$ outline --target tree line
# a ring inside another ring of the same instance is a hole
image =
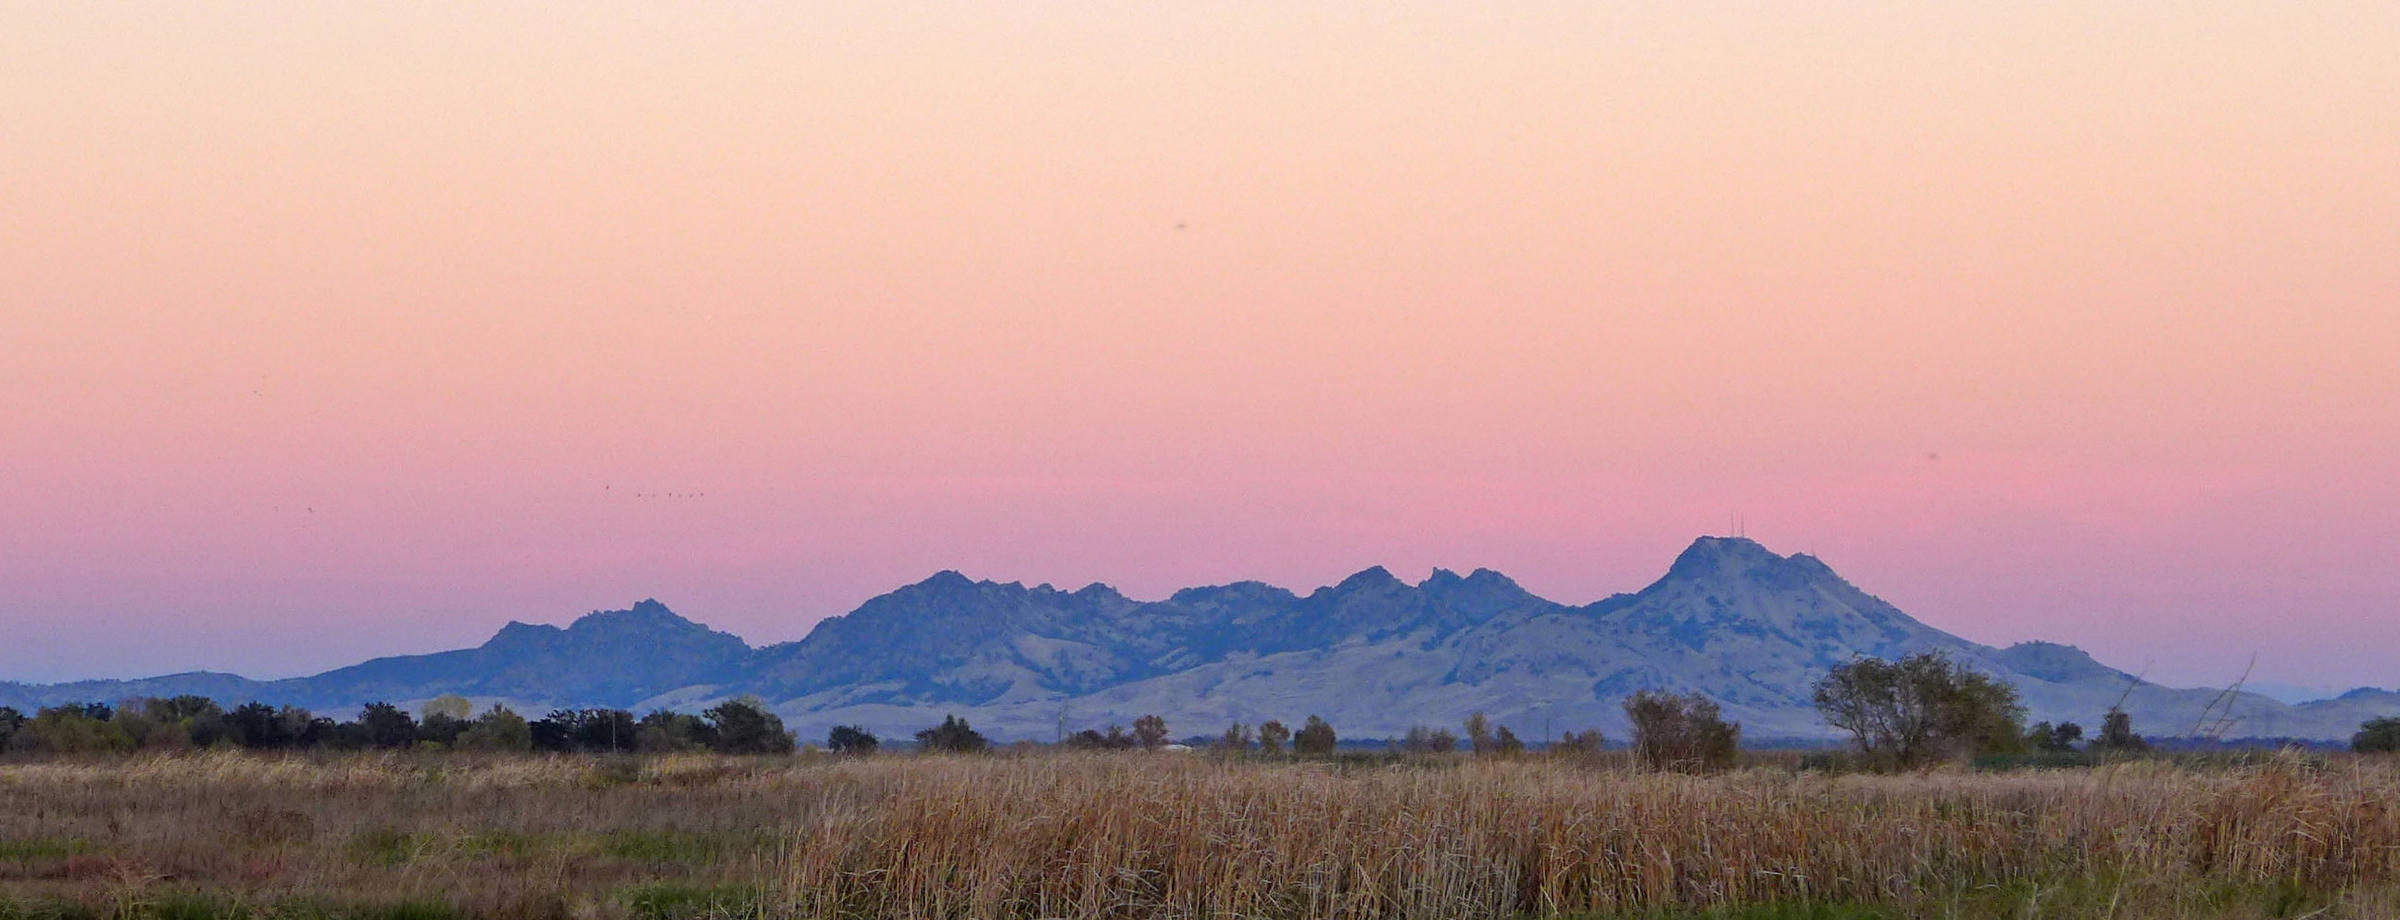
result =
[[[387,702],[368,703],[353,720],[336,720],[299,707],[248,702],[228,710],[205,696],[134,699],[119,705],[84,703],[44,707],[31,716],[0,706],[0,751],[69,754],[226,747],[256,750],[377,750],[430,749],[499,752],[715,752],[733,754],[789,754],[796,744],[780,719],[755,699],[725,701],[697,715],[661,709],[638,718],[626,710],[605,708],[559,709],[532,721],[500,704],[476,715],[465,698],[449,694],[430,701],[416,715]]]
[[[0,751],[70,754],[220,747],[266,750],[451,750],[497,752],[714,752],[732,754],[785,754],[797,750],[796,738],[762,702],[748,698],[726,701],[696,714],[661,709],[640,717],[614,708],[558,709],[532,721],[499,704],[475,715],[469,700],[453,694],[435,698],[414,715],[386,701],[367,704],[353,720],[335,720],[298,707],[249,702],[226,710],[207,696],[182,696],[43,707],[31,716],[0,706]],[[2111,707],[2093,737],[2077,722],[2024,724],[2025,712],[2014,687],[1934,651],[1892,660],[1864,657],[1834,668],[1813,687],[1812,700],[1828,724],[1849,735],[1857,754],[1874,769],[1913,769],[1948,760],[2015,754],[2132,754],[2150,748],[2122,709]],[[1741,725],[1724,719],[1717,703],[1702,695],[1643,690],[1623,700],[1634,758],[1651,769],[1703,772],[1731,767],[1739,756]],[[1322,757],[1334,755],[1338,739],[1332,724],[1312,713],[1296,731],[1277,719],[1251,726],[1237,721],[1199,745],[1219,752]],[[1174,747],[1164,718],[1154,714],[1062,737],[1060,746],[1077,750],[1157,750]],[[1475,711],[1461,725],[1467,750],[1478,755],[1514,755],[1528,750],[1515,731]],[[992,745],[964,719],[952,715],[914,735],[919,749],[974,754]],[[1406,756],[1458,751],[1462,736],[1444,728],[1415,724],[1389,747]],[[2361,753],[2400,752],[2400,718],[2383,718],[2365,723],[2350,745]],[[882,741],[862,725],[832,728],[824,747],[841,754],[875,753]],[[1570,731],[1546,746],[1552,754],[1597,753],[1607,742],[1598,730]]]

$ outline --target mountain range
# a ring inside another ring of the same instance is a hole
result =
[[[1852,585],[1812,555],[1779,555],[1746,538],[1701,537],[1647,588],[1576,607],[1542,599],[1494,570],[1437,571],[1413,585],[1377,566],[1303,595],[1256,581],[1185,589],[1159,601],[1136,601],[1100,583],[1072,591],[974,580],[948,570],[820,622],[803,640],[760,647],[678,616],[656,600],[582,616],[566,628],[510,622],[478,648],[377,659],[307,677],[260,681],[214,672],[52,684],[0,683],[0,705],[19,706],[194,693],[232,703],[254,699],[340,713],[377,699],[409,704],[449,692],[530,712],[577,706],[696,709],[738,695],[765,699],[804,739],[852,722],[901,737],[954,712],[996,738],[1040,738],[1159,713],[1179,735],[1212,733],[1229,723],[1323,715],[1347,737],[1395,736],[1414,724],[1452,725],[1477,710],[1531,738],[1594,727],[1622,737],[1621,698],[1643,688],[1701,692],[1718,701],[1751,739],[1830,739],[1809,698],[1814,680],[1852,658],[1938,651],[2016,685],[2033,719],[2096,724],[2121,699],[2139,731],[2161,737],[2199,734],[2204,722],[2229,736],[2345,739],[2367,718],[2400,714],[2400,693],[2369,688],[2294,706],[2259,694],[2161,686],[2102,664],[2075,647],[2038,641],[1991,648],[1931,627]]]

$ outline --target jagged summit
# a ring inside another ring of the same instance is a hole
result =
[[[922,580],[898,590],[920,589],[935,590],[956,590],[974,587],[980,584],[989,584],[989,582],[979,582],[968,577],[956,570],[944,569]]]
[[[1487,568],[1478,568],[1463,577],[1445,569],[1435,569],[1431,576],[1416,587],[1420,592],[1457,612],[1470,622],[1483,623],[1510,612],[1529,613],[1558,609],[1558,605],[1533,595],[1508,576]]]
[[[698,629],[706,631],[705,627],[675,613],[664,604],[654,599],[644,599],[626,609],[594,611],[578,618],[569,625],[568,630],[597,632],[618,631],[639,631],[659,629]]]
[[[1349,576],[1330,588],[1333,592],[1348,593],[1366,590],[1388,589],[1394,587],[1406,587],[1404,583],[1383,566],[1376,564]]]

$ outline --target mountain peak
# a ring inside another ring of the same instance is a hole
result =
[[[921,600],[936,598],[962,598],[991,583],[972,579],[955,570],[945,569],[914,583],[894,589],[883,596],[893,598],[915,598]]]
[[[2129,676],[2100,663],[2077,646],[2043,641],[2027,641],[2014,644],[2000,651],[1995,657],[2013,671],[2047,681],[2058,682],[2091,679],[2123,679]]]
[[[566,628],[570,633],[583,634],[597,632],[640,632],[700,630],[706,632],[706,627],[679,615],[655,599],[645,599],[624,610],[595,611],[578,618]]]
[[[1387,569],[1379,564],[1360,571],[1346,578],[1334,586],[1334,590],[1345,593],[1374,588],[1379,588],[1404,584]]]
[[[1697,539],[1678,556],[1668,571],[1669,576],[1695,577],[1729,569],[1738,572],[1761,565],[1780,563],[1787,560],[1753,540],[1743,537],[1703,536]]]
[[[956,588],[972,586],[975,582],[956,570],[944,569],[918,582],[916,586],[947,588]]]

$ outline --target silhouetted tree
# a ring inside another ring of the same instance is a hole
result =
[[[342,724],[331,718],[316,716],[306,709],[287,705],[280,709],[278,715],[292,733],[294,746],[301,748],[331,747],[335,745],[342,736]]]
[[[2074,751],[2083,738],[2083,728],[2075,722],[2067,722],[2055,725],[2045,721],[2036,724],[2027,732],[2025,740],[2027,746],[2037,751],[2048,753],[2062,753]]]
[[[0,706],[0,753],[9,750],[16,735],[29,719],[21,712],[11,707]]]
[[[2400,718],[2375,718],[2362,724],[2361,730],[2354,735],[2351,741],[2351,750],[2358,753],[2387,753],[2400,752]]]
[[[1945,758],[2012,750],[2023,742],[2022,709],[2013,686],[1958,664],[1941,652],[1928,652],[1893,661],[1865,657],[1836,668],[1817,683],[1812,697],[1830,725],[1850,733],[1863,754],[1899,767],[1918,766]]]
[[[421,707],[420,716],[427,721],[438,715],[462,722],[470,721],[473,716],[472,702],[463,696],[453,693],[440,695],[427,701]]]
[[[1231,724],[1217,740],[1217,745],[1221,750],[1231,753],[1246,753],[1251,743],[1251,735],[1249,727],[1237,721]]]
[[[1154,750],[1166,744],[1168,739],[1166,722],[1162,718],[1154,714],[1147,714],[1136,719],[1133,724],[1133,734],[1138,746],[1146,750]]]
[[[1497,742],[1489,719],[1482,711],[1474,711],[1468,716],[1463,724],[1470,750],[1479,755],[1497,752]]]
[[[1740,725],[1723,721],[1717,703],[1698,693],[1676,694],[1645,690],[1624,699],[1623,708],[1632,728],[1632,746],[1643,763],[1653,769],[1668,769],[1692,772],[1721,769],[1731,766],[1738,754]]]
[[[636,747],[643,752],[690,752],[716,749],[720,743],[716,727],[703,717],[661,708],[643,717],[636,725]]]
[[[249,749],[278,749],[292,747],[298,742],[297,734],[277,709],[260,702],[254,701],[242,704],[226,714],[225,722],[235,743]]]
[[[417,722],[408,713],[387,702],[375,702],[363,707],[358,721],[368,744],[374,747],[389,749],[411,746],[417,739]]]
[[[1504,725],[1500,725],[1496,731],[1494,752],[1505,755],[1512,755],[1522,753],[1525,749],[1525,743],[1510,729]]]
[[[1262,752],[1270,755],[1282,753],[1284,744],[1291,739],[1291,731],[1278,720],[1269,720],[1260,724],[1258,728],[1258,739]]]
[[[973,753],[982,751],[989,745],[986,738],[971,728],[968,722],[950,714],[939,726],[919,731],[916,735],[917,741],[925,750],[956,753]]]
[[[356,720],[335,723],[322,734],[319,746],[330,750],[351,751],[368,749],[374,746],[374,738],[365,724]]]
[[[542,718],[529,722],[529,733],[534,748],[542,751],[565,752],[574,750],[573,727],[574,723],[573,712],[566,710],[554,710]]]
[[[1598,729],[1590,729],[1579,733],[1575,732],[1564,733],[1558,741],[1552,744],[1550,750],[1558,754],[1573,756],[1596,754],[1605,749],[1605,740],[1603,735]]]
[[[455,747],[458,741],[473,725],[472,719],[455,718],[446,712],[435,712],[425,717],[419,724],[417,737],[420,743],[431,743],[447,748]]]
[[[1456,750],[1457,737],[1446,729],[1437,729],[1422,725],[1412,725],[1396,746],[1404,753],[1417,754],[1447,753]]]
[[[1082,750],[1127,750],[1138,746],[1135,738],[1121,725],[1111,724],[1106,727],[1105,733],[1087,728],[1070,736],[1064,742],[1068,748]]]
[[[2133,732],[2130,722],[2130,715],[2113,706],[2104,716],[2101,734],[2090,744],[2093,750],[2106,753],[2125,754],[2147,751],[2150,746],[2143,737]]]
[[[1306,718],[1303,726],[1294,736],[1294,752],[1302,756],[1321,757],[1331,756],[1337,748],[1337,737],[1333,726],[1318,716],[1313,714]]]
[[[789,754],[795,749],[795,740],[780,718],[755,699],[745,698],[724,702],[706,711],[705,715],[715,729],[718,751],[737,754]]]
[[[496,704],[479,717],[457,738],[456,745],[463,750],[494,752],[523,752],[533,748],[533,737],[530,724],[522,716],[503,706]]]
[[[827,747],[833,752],[845,754],[871,754],[876,752],[879,747],[879,739],[873,734],[861,725],[835,726],[828,734]]]
[[[528,727],[534,746],[540,749],[557,751],[620,752],[637,750],[639,745],[639,725],[630,713],[624,710],[600,708],[554,710]]]

